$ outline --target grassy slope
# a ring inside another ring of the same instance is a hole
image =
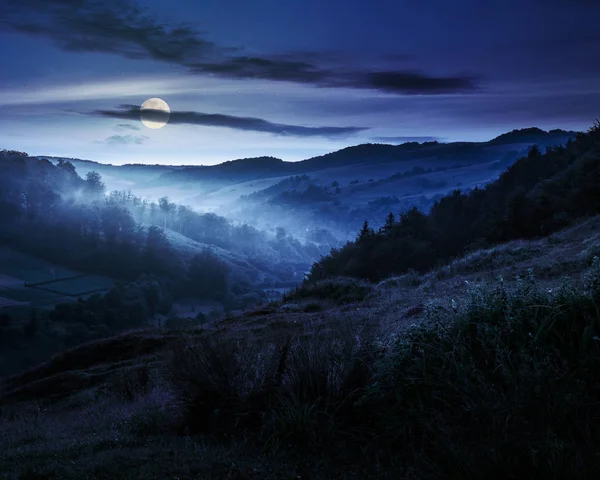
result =
[[[0,382],[0,478],[167,478],[280,479],[315,478],[519,478],[524,472],[531,478],[592,478],[600,472],[597,414],[591,405],[600,352],[589,330],[577,331],[577,317],[598,329],[600,321],[582,287],[572,288],[561,279],[568,274],[577,287],[589,280],[591,259],[600,252],[600,216],[536,242],[518,241],[469,255],[424,276],[408,274],[373,285],[336,281],[326,295],[346,296],[346,303],[304,297],[299,291],[287,303],[220,319],[198,331],[137,331],[74,348],[37,367]],[[277,377],[271,365],[286,355],[272,345],[283,345],[289,336],[293,341],[278,394],[266,397],[268,379]],[[517,273],[527,276],[529,267],[535,269],[536,284],[510,281]],[[491,281],[501,274],[505,284],[482,289],[467,287]],[[355,361],[371,354],[366,374]],[[406,327],[421,322],[438,327]]]

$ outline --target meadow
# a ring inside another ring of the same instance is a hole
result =
[[[27,305],[33,307],[45,307],[49,308],[59,303],[71,301],[80,297],[85,297],[93,293],[108,291],[115,282],[109,277],[98,275],[86,275],[78,272],[5,247],[0,247],[0,307],[16,305]]]

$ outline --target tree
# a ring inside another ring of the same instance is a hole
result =
[[[195,213],[190,207],[183,205],[179,205],[177,211],[177,216],[179,224],[179,232],[185,235],[187,232],[189,226],[194,219]]]
[[[171,205],[167,196],[166,196],[159,198],[159,205],[160,209],[163,213],[164,217],[164,227],[166,230],[167,226],[167,218],[169,214],[171,209]]]
[[[391,232],[392,229],[395,223],[395,217],[394,215],[391,211],[386,218],[384,226],[382,228],[382,232],[387,234],[387,233]]]
[[[91,171],[86,174],[86,180],[85,178],[86,185],[86,189],[89,193],[93,195],[98,196],[104,195],[106,188],[105,184],[102,181],[101,175],[95,171]]]
[[[596,119],[598,120],[595,120],[593,125],[589,128],[587,132],[588,136],[595,140],[596,140],[600,139],[600,119]]]
[[[131,241],[134,236],[135,228],[135,222],[129,209],[125,206],[113,205],[106,205],[101,212],[101,223],[107,244],[112,245],[119,243],[123,244]]]
[[[188,268],[189,288],[191,293],[199,298],[212,299],[223,301],[229,293],[228,280],[229,267],[215,254],[207,249],[205,249],[193,257]]]
[[[359,239],[364,239],[371,236],[373,232],[371,228],[369,226],[368,220],[365,220],[361,229],[359,233]]]
[[[532,205],[528,198],[524,187],[520,186],[507,198],[506,205],[506,219],[507,225],[512,234],[517,237],[529,237],[535,233],[535,222],[533,222],[533,210]]]
[[[145,250],[146,260],[148,264],[148,271],[158,271],[165,270],[166,265],[168,265],[171,251],[170,244],[164,232],[161,228],[152,225],[148,230],[146,241]]]
[[[534,158],[538,158],[542,155],[541,154],[540,150],[537,144],[534,144],[530,149],[528,153],[528,158],[532,159]]]
[[[150,223],[155,224],[156,222],[157,209],[157,205],[156,202],[152,201],[150,204]]]
[[[77,175],[76,170],[74,166],[70,161],[66,161],[63,159],[59,159],[57,165],[57,167],[67,172],[72,175]]]

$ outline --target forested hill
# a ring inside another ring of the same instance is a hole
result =
[[[0,244],[43,259],[87,273],[102,274],[115,278],[130,281],[145,273],[154,274],[179,281],[189,277],[189,251],[206,246],[229,265],[232,276],[247,287],[265,281],[291,280],[296,268],[303,272],[320,251],[316,245],[303,245],[291,236],[280,238],[246,224],[234,225],[224,218],[211,213],[203,214],[163,197],[158,202],[145,200],[127,192],[112,192],[107,196],[101,176],[95,172],[88,172],[85,179],[80,178],[69,161],[59,161],[57,165],[20,152],[0,151],[0,217],[2,221]],[[185,247],[192,243],[193,249]]]
[[[454,161],[458,158],[465,159],[472,157],[485,157],[486,149],[503,145],[532,144],[536,143],[542,146],[563,144],[577,134],[573,131],[558,130],[545,131],[538,128],[529,128],[509,132],[486,142],[464,142],[440,143],[436,141],[423,143],[409,142],[398,145],[378,144],[364,144],[349,147],[323,155],[296,162],[288,162],[272,157],[264,157],[236,160],[213,166],[194,166],[165,172],[161,177],[160,182],[211,180],[243,181],[276,176],[297,175],[326,169],[367,163],[378,164],[432,157],[447,158]]]
[[[436,202],[428,215],[415,208],[400,214],[398,220],[392,211],[382,228],[375,232],[366,222],[356,239],[340,249],[333,249],[330,254],[314,264],[306,281],[311,282],[327,277],[341,275],[368,279],[374,281],[412,269],[422,272],[471,250],[504,242],[512,239],[545,236],[571,224],[577,220],[600,212],[600,122],[596,122],[587,132],[578,134],[564,146],[550,147],[543,154],[537,146],[511,166],[495,181],[482,188],[477,188],[467,194],[457,190]]]
[[[569,139],[575,137],[576,132],[561,130],[544,131],[538,128],[526,128],[505,133],[487,142],[465,142],[441,143],[436,141],[420,143],[416,142],[407,142],[399,145],[379,144],[365,144],[347,147],[340,150],[296,162],[289,162],[273,157],[244,158],[225,162],[217,165],[203,166],[150,165],[130,164],[119,166],[103,164],[92,161],[67,158],[61,159],[72,164],[79,170],[86,172],[92,169],[104,175],[116,176],[122,180],[159,185],[183,182],[212,181],[215,185],[228,184],[263,178],[298,175],[330,168],[343,167],[364,163],[377,164],[434,157],[455,161],[460,158],[475,157],[489,157],[488,149],[513,145],[519,151],[518,145],[523,146],[537,144],[543,147],[551,145],[563,144]],[[41,156],[40,159],[57,160],[53,157]]]

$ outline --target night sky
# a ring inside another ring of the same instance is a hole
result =
[[[0,148],[17,149],[31,154],[83,158],[109,163],[213,164],[237,158],[270,155],[289,160],[298,160],[360,143],[375,142],[486,140],[509,130],[531,126],[586,130],[600,115],[600,0],[166,0],[0,0]],[[147,129],[139,120],[138,107],[151,96],[167,100],[172,112],[169,124],[160,129]]]

